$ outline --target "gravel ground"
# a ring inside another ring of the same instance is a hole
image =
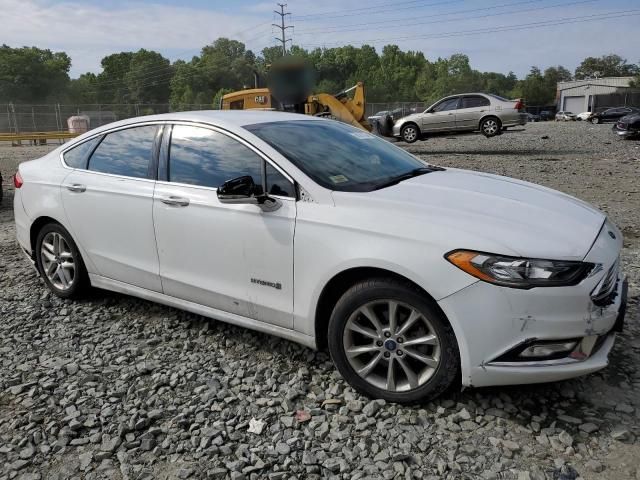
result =
[[[489,140],[477,135],[433,138],[407,148],[434,163],[499,173],[551,186],[592,202],[608,212],[625,233],[624,261],[631,284],[627,331],[620,335],[607,369],[577,380],[535,386],[474,389],[450,393],[436,402],[409,408],[360,397],[339,377],[327,356],[285,341],[121,295],[97,291],[81,302],[64,301],[49,295],[15,246],[11,191],[0,207],[0,480],[49,478],[120,479],[176,478],[287,479],[291,478],[380,479],[640,479],[640,395],[638,303],[640,292],[640,142],[617,140],[606,125],[543,123]],[[0,168],[8,177],[18,162],[41,155],[48,147],[0,148]]]

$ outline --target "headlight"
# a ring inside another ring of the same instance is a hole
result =
[[[502,286],[527,289],[535,287],[565,286],[578,284],[595,268],[594,264],[577,261],[567,261],[520,258],[466,250],[455,250],[444,255],[448,261],[469,274],[483,281]]]

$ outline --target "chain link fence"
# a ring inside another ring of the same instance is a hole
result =
[[[18,133],[68,131],[67,119],[73,116],[83,115],[89,118],[89,128],[95,128],[115,121],[138,116],[172,112],[173,111],[208,110],[213,108],[210,104],[202,104],[182,105],[180,109],[172,109],[169,104],[62,104],[33,105],[8,103],[0,105],[0,133]]]
[[[26,104],[5,103],[0,105],[0,133],[20,133],[64,131],[68,130],[68,118],[79,115],[86,115],[89,119],[89,128],[95,128],[115,121],[138,116],[165,113],[175,111],[208,110],[214,108],[209,104],[201,104],[181,105],[179,109],[173,108],[168,104]],[[422,112],[430,105],[424,102],[377,102],[367,103],[365,113],[366,118],[381,114],[389,114],[395,119],[414,113]],[[593,103],[599,112],[606,107],[631,106],[640,106],[640,92],[630,92],[623,94],[597,95]],[[528,111],[535,114],[544,109],[550,110],[554,107],[529,107]]]
[[[414,113],[423,112],[430,104],[423,102],[387,102],[385,103],[367,103],[365,110],[365,115],[367,118],[373,116],[388,114],[392,115],[395,119]]]

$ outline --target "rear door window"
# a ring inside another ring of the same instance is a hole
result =
[[[88,169],[92,171],[136,178],[149,178],[149,167],[151,163],[153,152],[154,138],[157,128],[154,124],[120,130],[107,134],[103,140],[94,151],[89,160]]]
[[[481,96],[466,96],[462,98],[460,109],[471,108],[479,108],[491,105],[490,102],[487,98]]]

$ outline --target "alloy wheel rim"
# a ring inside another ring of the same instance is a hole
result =
[[[484,123],[484,131],[487,133],[492,134],[496,132],[497,130],[497,124],[494,120],[490,120]]]
[[[407,127],[404,132],[404,136],[405,140],[411,141],[415,139],[417,134],[414,128],[412,127]]]
[[[76,275],[76,270],[74,258],[68,243],[62,235],[56,232],[50,232],[43,239],[40,252],[43,270],[44,274],[52,285],[57,289],[61,291],[67,291],[73,286]]]
[[[427,383],[435,373],[440,363],[441,353],[440,340],[433,326],[423,313],[409,304],[390,299],[383,299],[366,303],[354,311],[347,321],[343,335],[343,346],[349,364],[358,375],[370,384],[380,389],[392,392],[406,392],[417,389]]]

